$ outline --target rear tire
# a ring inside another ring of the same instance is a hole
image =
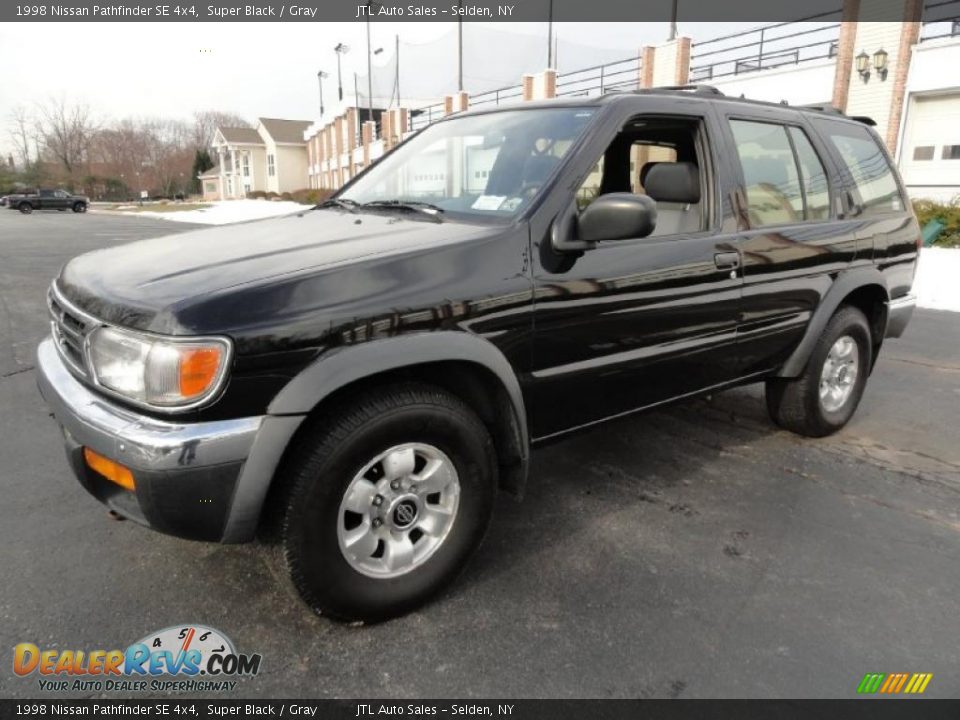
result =
[[[493,443],[484,423],[458,397],[432,386],[414,383],[373,389],[351,399],[305,432],[284,472],[289,484],[278,505],[283,556],[295,588],[314,612],[347,621],[380,621],[408,612],[429,600],[457,577],[485,534],[492,511],[498,472]]]
[[[814,349],[802,374],[796,378],[773,378],[766,381],[766,403],[771,419],[780,427],[808,437],[823,437],[838,431],[849,421],[856,409],[862,396],[870,370],[872,354],[872,339],[867,319],[859,309],[851,306],[841,306],[828,323]]]
[[[18,204],[18,210],[23,214],[31,214],[33,211],[33,206],[29,203],[25,203]]]

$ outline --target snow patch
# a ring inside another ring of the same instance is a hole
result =
[[[932,247],[922,248],[912,291],[917,294],[919,307],[960,312],[960,249]]]
[[[216,225],[227,224],[291,214],[308,210],[311,206],[289,201],[246,200],[217,201],[210,203],[210,207],[193,210],[165,212],[141,211],[136,215],[165,219],[170,221]]]

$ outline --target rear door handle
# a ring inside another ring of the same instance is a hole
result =
[[[737,269],[740,265],[740,257],[738,252],[721,252],[719,253],[715,253],[715,264],[718,269]]]

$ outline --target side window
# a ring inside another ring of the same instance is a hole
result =
[[[891,168],[885,154],[872,134],[864,128],[838,123],[832,123],[828,125],[821,124],[840,158],[846,171],[846,180],[855,186],[859,194],[862,212],[867,215],[903,210],[904,203]]]
[[[804,203],[798,171],[786,127],[774,124],[731,119],[730,123],[743,173],[748,209],[751,225],[756,227],[797,222],[804,219]]]
[[[702,145],[704,137],[699,118],[687,117],[645,116],[641,115],[630,120],[613,139],[595,165],[577,189],[576,198],[578,209],[582,211],[600,195],[610,193],[645,194],[657,203],[657,222],[651,236],[685,235],[705,230],[709,215],[711,194],[706,187]]]
[[[806,220],[824,220],[830,218],[830,197],[828,180],[824,166],[804,131],[792,126],[789,131],[796,153],[800,169],[801,181],[806,204]]]
[[[629,153],[630,159],[630,192],[637,194],[645,194],[643,183],[647,172],[656,164],[662,162],[668,162],[672,163],[677,161],[677,150],[673,147],[640,142],[634,142],[630,147]],[[597,164],[578,189],[577,196],[578,208],[582,210],[599,195],[603,171],[603,157]]]

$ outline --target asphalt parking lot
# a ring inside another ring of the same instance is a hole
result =
[[[753,386],[617,422],[537,452],[525,502],[501,496],[487,541],[460,581],[441,600],[406,618],[372,627],[346,627],[312,615],[296,598],[266,547],[198,544],[161,535],[115,520],[72,479],[62,454],[60,436],[35,389],[33,350],[46,331],[45,289],[62,262],[83,251],[190,228],[174,222],[92,214],[36,213],[30,217],[2,210],[0,222],[0,697],[39,696],[37,681],[13,676],[11,650],[18,642],[73,649],[119,649],[155,630],[192,621],[222,629],[242,651],[263,654],[261,675],[243,680],[232,697],[852,697],[865,672],[933,672],[928,697],[960,695],[957,601],[960,583],[960,313],[918,311],[904,338],[886,344],[857,415],[845,431],[822,441],[805,440],[775,429],[766,419],[760,386]]]

